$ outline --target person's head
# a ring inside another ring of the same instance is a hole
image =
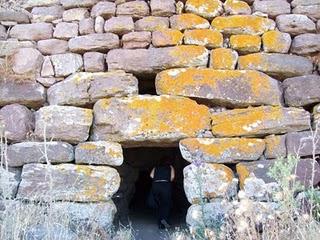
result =
[[[160,166],[165,166],[172,165],[172,158],[169,156],[162,156],[160,159],[159,163],[157,164]]]

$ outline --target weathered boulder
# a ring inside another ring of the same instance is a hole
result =
[[[210,128],[209,123],[209,112],[207,106],[199,105],[194,101],[183,97],[165,96],[154,96],[142,95],[123,98],[115,98],[99,100],[94,107],[95,118],[93,132],[91,139],[95,141],[100,140],[123,142],[129,145],[149,144],[162,146],[179,140],[186,137],[196,137],[202,134],[206,129]]]
[[[80,21],[84,19],[89,17],[90,16],[89,12],[87,8],[72,8],[74,9],[65,10],[63,13],[63,21],[65,22]]]
[[[216,48],[218,49],[213,49],[210,54],[210,68],[216,69],[219,70],[234,70],[238,60],[238,53],[235,51],[231,49],[227,48]]]
[[[152,33],[144,31],[146,32],[133,32],[125,34],[122,38],[122,42],[123,48],[130,49],[142,48],[146,48],[150,45],[151,41],[151,34]]]
[[[81,143],[76,146],[75,153],[75,160],[77,164],[85,164],[119,166],[123,164],[123,157],[122,148],[120,144],[111,142],[101,141],[96,142],[89,142]]]
[[[107,19],[115,15],[116,10],[116,6],[115,3],[103,1],[104,2],[100,1],[97,4],[92,7],[91,12],[91,17],[96,18],[94,17],[100,16],[104,18],[105,19]]]
[[[95,18],[94,27],[94,31],[97,33],[102,34],[104,31],[104,25],[106,21],[100,16],[98,16]]]
[[[98,52],[85,52],[83,56],[84,64],[84,68],[86,72],[105,72],[106,68],[105,59],[105,54]]]
[[[162,70],[167,68],[184,67],[196,67],[200,66],[205,67],[208,61],[208,51],[202,46],[178,46],[174,47],[129,50],[125,49],[117,49],[109,51],[107,58],[108,69],[112,71],[113,70],[122,70],[136,74],[140,75],[143,74],[154,74]]]
[[[286,79],[283,83],[284,93],[284,98],[287,105],[296,107],[303,106],[307,106],[307,105],[320,102],[320,76],[316,75],[308,75],[304,76],[296,77]]]
[[[58,77],[64,77],[81,70],[83,66],[83,60],[81,55],[80,54],[71,53],[67,53],[63,54],[58,54],[50,56],[52,64],[54,68],[55,76]]]
[[[116,16],[118,17],[113,17],[105,21],[104,27],[104,31],[107,32],[116,33],[114,34],[122,35],[126,33],[130,32],[134,30],[134,23],[132,17],[126,16]]]
[[[297,35],[305,33],[311,33],[316,31],[316,26],[314,22],[306,16],[305,15],[297,14],[288,14],[284,15],[280,15],[276,17],[276,20],[277,26],[281,32],[286,32],[291,34],[292,35]]]
[[[64,10],[62,6],[54,5],[55,6],[41,7],[34,7],[31,12],[32,16],[31,22],[52,22],[58,19],[60,19],[62,18],[62,14]]]
[[[86,35],[93,34],[95,31],[95,20],[92,18],[86,18],[79,21],[79,31],[80,35]],[[102,27],[102,31],[103,33],[103,29],[104,21]]]
[[[256,35],[260,35],[267,31],[272,30],[275,28],[275,23],[273,20],[256,16],[250,15],[235,15],[233,16],[228,16],[218,17],[214,18],[214,19],[211,24],[214,30],[215,29],[221,31],[222,33],[229,34],[243,34]]]
[[[192,162],[200,161],[214,163],[232,163],[236,162],[240,160],[258,160],[262,155],[265,148],[265,143],[262,139],[230,138],[222,138],[218,139],[212,138],[188,138],[180,141],[179,146],[182,155],[185,160]]]
[[[17,168],[5,167],[1,166],[0,169],[0,178],[1,182],[0,193],[0,198],[3,199],[8,199],[15,198],[21,179],[21,168]],[[3,162],[2,164],[4,165],[7,163]]]
[[[218,16],[223,13],[223,6],[221,1],[217,0],[187,0],[186,3],[185,8],[186,12],[194,13],[195,14],[203,17],[210,20],[217,16]]]
[[[13,72],[20,75],[25,75],[26,78],[30,78],[29,77],[34,79],[37,73],[39,73],[44,59],[42,55],[37,49],[29,48],[21,48],[17,50],[15,54],[10,57]]]
[[[222,164],[204,163],[194,163],[185,167],[183,171],[184,179],[184,190],[187,198],[190,203],[193,204],[201,203],[202,201],[206,201],[211,199],[218,198],[232,197],[236,194],[236,190],[237,182],[234,178],[234,175],[231,169],[226,166]]]
[[[212,114],[212,132],[214,136],[224,137],[243,136],[260,136],[305,130],[309,128],[310,119],[310,115],[306,110],[295,108],[288,108],[265,106],[261,107],[229,110],[222,112]]]
[[[319,1],[317,4],[313,5],[299,5],[292,9],[292,13],[297,14],[302,14],[307,16],[311,18],[312,19],[320,19],[320,6]]]
[[[209,29],[195,29],[193,30],[186,30],[184,33],[184,42],[185,44],[194,45],[199,45],[204,46],[207,48],[215,48],[222,47],[223,43],[223,36],[220,32]]]
[[[24,105],[31,108],[38,108],[45,103],[46,97],[45,88],[41,84],[34,82],[26,82],[4,81],[0,81],[0,106],[4,106],[12,103],[16,103]]]
[[[63,81],[58,83],[54,85],[48,89],[48,100],[49,104],[54,105],[66,105],[83,106],[87,104],[96,102],[98,99],[115,96],[119,97],[138,94],[138,81],[132,74],[126,73],[122,71],[115,71],[113,72],[104,72],[90,73],[86,72],[76,73],[70,76]]]
[[[291,10],[290,3],[289,3],[286,1],[254,1],[253,5],[253,12],[261,12],[267,14],[269,18],[274,18],[279,15],[286,14],[290,14]]]
[[[294,0],[291,2],[291,6],[294,7],[301,5],[302,6],[314,5],[318,5],[319,4],[319,0]]]
[[[247,69],[256,70],[264,72],[269,75],[279,79],[304,75],[311,74],[313,70],[313,66],[312,61],[304,57],[293,55],[282,54],[276,53],[255,53],[247,55],[243,56],[240,56],[238,62],[238,69],[243,69],[241,70]]]
[[[302,34],[295,37],[292,42],[291,48],[291,52],[294,53],[301,55],[306,55],[314,53],[320,52],[320,34],[305,33],[307,34]]]
[[[225,106],[232,106],[241,107],[255,105],[281,105],[281,92],[277,81],[264,74],[257,71],[222,70],[204,69],[199,69],[191,68],[183,69],[176,69],[166,70],[159,73],[156,78],[156,89],[158,94],[165,94],[186,96],[199,99],[200,100],[207,100],[212,103]]]
[[[42,54],[47,55],[53,55],[57,54],[66,53],[68,49],[68,42],[64,40],[54,39],[48,39],[46,40],[41,40],[37,42],[37,48]]]
[[[183,34],[178,30],[170,29],[162,29],[160,30],[154,31],[152,34],[152,45],[155,47],[166,47],[170,46],[181,45],[182,43],[183,38]]]
[[[166,17],[159,17],[153,16],[149,16],[138,20],[135,22],[134,27],[135,31],[154,31],[164,29],[168,29],[169,27],[169,19]]]
[[[91,166],[67,164],[54,165],[38,164],[27,164],[23,166],[22,175],[22,180],[19,186],[17,197],[19,199],[24,199],[45,201],[49,199],[52,201],[58,201],[93,202],[106,201],[110,200],[113,194],[118,190],[120,183],[120,179],[119,175],[115,169],[105,166]]]
[[[197,15],[190,13],[183,13],[185,14],[178,15],[174,15],[170,17],[170,25],[172,29],[182,30],[191,29],[206,29],[210,27],[209,21]]]
[[[11,55],[15,53],[17,49],[22,48],[35,48],[35,44],[31,41],[19,41],[16,39],[11,39],[13,38],[5,40],[0,40],[0,49],[1,49],[0,53],[0,57],[10,56]]]
[[[97,34],[92,34],[84,36],[75,37],[75,38],[69,40],[69,47],[70,51],[79,53],[83,53],[89,51],[107,52],[108,50],[113,49],[119,47],[119,37],[116,35],[112,33],[105,33],[101,34],[99,33],[95,33]]]
[[[74,37],[78,36],[79,28],[78,23],[70,22],[61,22],[57,24],[54,31],[53,36],[55,38],[67,40]]]
[[[261,47],[261,39],[259,36],[251,35],[232,35],[230,38],[230,45],[232,49],[236,50],[241,54],[246,54],[250,53],[259,52]]]
[[[0,109],[0,121],[5,129],[0,130],[0,136],[6,137],[10,141],[16,142],[17,141],[21,141],[27,138],[27,135],[33,132],[34,126],[34,116],[32,112],[26,107],[18,104],[10,104]]]
[[[304,131],[306,132],[298,132],[288,133],[286,136],[286,143],[288,154],[296,156],[297,155],[302,156],[300,157],[307,156],[311,156],[314,154],[320,154],[320,133],[315,131],[314,132],[308,131]]]
[[[286,135],[269,135],[264,139],[266,144],[266,148],[264,154],[264,156],[268,159],[276,159],[281,157],[285,157],[287,155],[286,142]]]
[[[0,22],[4,22],[6,21],[11,22],[15,22],[20,24],[23,23],[30,23],[28,15],[25,12],[21,11],[16,11],[9,9],[1,8],[0,11]]]
[[[251,9],[249,5],[244,1],[238,1],[230,0],[226,0],[223,6],[225,11],[227,15],[250,15],[251,13]]]
[[[50,23],[34,23],[30,24],[21,24],[13,26],[9,33],[10,38],[15,38],[19,40],[27,40],[36,41],[41,40],[48,39],[52,38],[53,30],[53,25]]]
[[[60,2],[63,6],[63,7],[67,9],[70,8],[88,7],[92,7],[94,5],[99,1],[97,0],[60,0]]]
[[[276,53],[288,53],[289,50],[291,45],[291,37],[289,33],[283,33],[279,31],[273,30],[274,31],[269,31],[263,34],[262,39],[263,45],[263,49],[265,52]]]
[[[160,16],[169,17],[176,13],[176,11],[175,0],[161,0],[163,1],[155,0],[151,0],[150,2],[151,14],[154,16]]]
[[[86,141],[89,135],[89,131],[92,123],[93,118],[91,109],[87,109],[75,107],[67,106],[48,106],[42,108],[36,112],[35,116],[36,120],[35,127],[35,133],[37,137],[41,138],[54,139],[68,142],[72,143],[76,143]]]
[[[70,162],[74,160],[74,155],[73,146],[67,143],[59,142],[55,142],[24,142],[18,143],[8,146],[7,153],[7,161],[9,166],[14,167],[20,167],[25,164],[34,163],[61,163]]]
[[[150,14],[150,10],[148,4],[144,1],[129,1],[131,2],[126,2],[121,4],[117,6],[116,15],[119,16],[131,16],[134,18],[141,18]]]

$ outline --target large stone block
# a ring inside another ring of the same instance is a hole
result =
[[[202,46],[178,46],[174,47],[162,48],[140,49],[131,50],[123,49],[118,49],[112,50],[108,53],[107,58],[108,70],[122,70],[136,74],[140,75],[143,74],[155,74],[158,72],[167,68],[184,67],[203,67],[207,66],[208,60],[208,51]]]
[[[83,60],[81,55],[80,54],[71,53],[67,53],[63,54],[58,54],[50,56],[52,64],[54,68],[55,76],[58,77],[64,77],[81,70],[83,66]]]
[[[274,53],[255,53],[250,55],[240,56],[238,62],[238,69],[243,69],[241,70],[247,69],[256,70],[264,72],[269,75],[279,79],[304,75],[311,74],[313,70],[313,66],[312,61],[304,57],[293,55],[282,54]]]
[[[296,7],[292,9],[292,13],[295,14],[300,14],[305,15],[312,19],[320,19],[320,6],[319,1],[317,4],[313,5],[302,5],[296,6]]]
[[[318,5],[320,4],[319,0],[294,0],[291,2],[291,6],[294,7],[296,7],[300,5],[303,6],[314,5]]]
[[[198,45],[204,46],[210,49],[211,48],[215,48],[222,47],[223,45],[223,36],[220,32],[209,29],[195,29],[193,30],[186,30],[184,33],[184,42],[185,44]]]
[[[23,166],[22,175],[22,180],[19,186],[17,198],[22,199],[36,200],[47,201],[45,200],[57,201],[92,202],[108,201],[118,189],[120,184],[120,179],[119,175],[115,169],[105,166],[91,166],[67,164],[54,165],[40,164],[27,164]]]
[[[107,20],[104,24],[104,31],[107,32],[115,33],[116,34],[121,35],[125,34],[134,30],[134,23],[132,17],[126,16],[116,16],[118,17],[113,17]]]
[[[107,51],[111,49],[118,48],[119,46],[119,37],[116,35],[112,33],[103,33],[105,34],[95,33],[97,34],[92,34],[84,36],[75,37],[75,38],[69,40],[69,47],[70,51],[79,53],[83,53],[89,51],[107,52]]]
[[[50,23],[34,23],[30,24],[22,24],[16,25],[10,30],[9,35],[11,38],[15,38],[19,40],[27,40],[36,41],[53,38],[52,37],[53,33],[53,25]]]
[[[37,7],[33,8],[31,12],[32,16],[32,22],[52,22],[54,21],[62,18],[62,14],[64,10],[62,6],[60,6],[54,5],[56,6],[42,7]]]
[[[61,3],[60,2],[60,0],[26,0],[28,1],[24,1],[24,3],[23,7],[26,8],[30,8],[44,6],[49,6],[57,4]]]
[[[149,31],[151,32],[163,29],[168,29],[169,27],[169,19],[165,17],[148,16],[138,20],[138,21],[135,22],[134,27],[135,31]]]
[[[294,53],[301,55],[306,55],[320,52],[320,34],[319,34],[305,33],[307,34],[302,34],[295,37],[292,42],[291,48],[291,52]]]
[[[237,181],[235,181],[233,173],[231,169],[226,166],[222,164],[204,163],[195,163],[189,165],[185,167],[183,171],[184,179],[184,188],[186,196],[188,200],[191,204],[195,204],[199,203],[216,198],[226,198],[234,196],[236,193]]]
[[[219,70],[234,70],[236,66],[238,59],[238,53],[235,51],[229,48],[216,48],[218,49],[213,49],[210,54],[210,68],[216,69]]]
[[[286,79],[283,83],[284,93],[284,98],[287,105],[296,107],[305,106],[316,103],[320,103],[320,76],[316,75],[307,75],[305,76],[295,77]]]
[[[84,63],[84,68],[86,72],[105,72],[106,68],[105,58],[105,54],[98,52],[87,52],[83,55]]]
[[[2,132],[0,127],[0,136],[5,137],[10,141],[16,142],[17,141],[21,141],[27,138],[27,135],[33,132],[34,126],[34,115],[29,109],[24,106],[17,104],[10,104],[0,109],[0,121],[4,128]]]
[[[286,1],[254,1],[253,6],[253,12],[261,12],[267,14],[269,18],[274,18],[279,15],[284,14],[290,14],[291,10],[290,3],[289,3]]]
[[[159,73],[156,78],[156,89],[158,94],[165,94],[186,96],[199,99],[200,100],[206,100],[211,103],[226,106],[236,107],[264,105],[281,105],[281,92],[277,81],[264,74],[257,71],[222,70],[204,69],[199,69],[191,68],[183,69],[176,69],[166,70]]]
[[[0,49],[1,49],[0,53],[0,57],[4,57],[9,56],[15,53],[17,49],[22,48],[35,48],[35,44],[31,41],[19,41],[16,39],[9,39],[5,40],[0,40]]]
[[[229,16],[217,17],[213,20],[211,24],[213,28],[222,32],[222,33],[229,34],[243,34],[256,35],[260,35],[267,31],[272,30],[275,28],[275,23],[273,20],[266,18],[250,15],[235,15],[233,16]]]
[[[253,35],[249,35],[243,34],[245,35],[232,35],[230,38],[230,44],[231,48],[235,50],[241,54],[246,54],[250,53],[259,52],[261,47],[261,40],[260,36]]]
[[[182,155],[185,160],[192,162],[200,161],[214,163],[234,163],[241,160],[249,161],[254,160],[258,160],[262,155],[265,148],[265,143],[262,139],[230,138],[223,138],[219,139],[211,138],[188,138],[180,141],[179,146]]]
[[[288,108],[265,106],[260,107],[243,109],[228,110],[223,112],[212,114],[212,129],[213,135],[221,137],[242,136],[262,136],[272,134],[276,134],[304,130],[309,128],[310,120],[310,115],[306,110],[295,108]]]
[[[78,23],[70,22],[61,22],[56,25],[53,35],[54,38],[63,39],[67,40],[74,37],[78,36],[79,28]]]
[[[151,0],[150,3],[151,12],[153,16],[160,16],[169,17],[175,14],[176,11],[175,0],[160,0],[162,1],[156,0]]]
[[[294,156],[298,155],[303,157],[304,156],[312,156],[314,152],[314,154],[320,154],[320,136],[319,129],[316,133],[316,131],[310,132],[312,131],[298,132],[288,133],[286,136],[286,143],[288,155],[294,155]]]
[[[274,31],[269,31],[263,34],[262,39],[263,45],[263,49],[265,52],[276,53],[288,53],[289,50],[291,45],[291,37],[289,33],[283,33],[279,31],[273,30]]]
[[[188,29],[206,29],[210,27],[210,26],[209,22],[205,19],[197,15],[190,13],[183,13],[185,14],[178,15],[174,15],[170,17],[170,25],[172,29],[176,29],[182,31]]]
[[[67,143],[59,142],[21,142],[8,146],[7,153],[7,162],[9,166],[14,167],[20,167],[25,164],[34,163],[50,163],[63,163],[70,162],[74,160],[74,155],[73,146]]]
[[[63,13],[63,21],[65,22],[80,21],[84,19],[89,17],[90,15],[90,14],[87,8],[72,8],[74,9],[65,10]]]
[[[105,140],[123,142],[129,145],[136,145],[143,144],[164,145],[176,142],[182,138],[200,136],[206,129],[210,128],[209,123],[209,111],[207,107],[202,105],[198,105],[195,101],[183,97],[163,96],[153,96],[144,95],[140,96],[135,96],[124,98],[115,98],[99,100],[94,107],[95,119],[92,140]]]
[[[146,48],[150,45],[151,41],[151,33],[149,32],[133,32],[125,34],[122,38],[122,44],[123,48],[129,49]]]
[[[91,109],[87,109],[75,107],[67,106],[48,106],[42,108],[36,112],[35,116],[36,118],[35,129],[35,133],[37,137],[41,138],[54,139],[68,142],[72,143],[76,143],[86,141],[89,135],[89,131],[92,123],[93,118]]]
[[[12,69],[14,73],[21,75],[24,75],[26,79],[27,78],[35,79],[37,73],[40,73],[40,69],[42,65],[44,59],[42,55],[37,49],[29,48],[21,48],[17,50],[15,54],[14,54],[10,57],[10,61],[12,65]]]
[[[15,22],[19,24],[24,23],[30,23],[28,15],[25,12],[21,11],[17,11],[9,9],[1,8],[0,11],[0,22]]]
[[[123,164],[123,157],[122,148],[120,144],[111,142],[101,141],[96,142],[87,142],[78,144],[75,150],[75,160],[77,164],[85,164],[119,166]]]
[[[18,103],[26,106],[32,108],[38,108],[44,104],[46,99],[46,95],[45,88],[41,84],[34,82],[26,82],[4,81],[0,81],[0,106],[4,106],[13,103]]]
[[[221,1],[217,0],[187,0],[186,3],[185,8],[186,12],[194,13],[195,14],[211,20],[212,19],[217,16],[218,16],[223,13],[223,6]]]
[[[152,43],[154,47],[166,47],[170,46],[181,45],[182,44],[183,36],[183,32],[182,34],[179,30],[169,29],[160,29],[162,30],[154,31],[152,34]]]
[[[66,53],[68,49],[68,42],[64,40],[54,39],[48,39],[46,40],[42,40],[37,42],[37,48],[42,54],[47,55],[52,55],[57,54]]]
[[[116,6],[115,3],[103,1],[104,2],[100,1],[97,4],[92,7],[91,13],[91,17],[96,18],[94,17],[100,16],[104,18],[105,19],[107,19],[115,15],[116,10]]]
[[[275,159],[283,157],[286,157],[287,153],[286,144],[286,135],[270,135],[265,138],[266,148],[264,154],[267,159]]]
[[[121,4],[117,6],[116,15],[119,16],[131,16],[134,18],[141,18],[149,15],[150,11],[148,4],[144,1],[129,1],[131,2],[126,2]]]
[[[97,0],[60,0],[60,3],[64,6],[62,7],[69,9],[67,8],[72,8],[87,7],[91,7],[97,3],[99,1]]]
[[[305,33],[311,33],[316,31],[316,26],[314,22],[306,16],[305,15],[297,14],[288,14],[284,15],[280,15],[276,17],[276,20],[277,26],[281,32],[286,32],[291,34],[292,35],[297,35]]]
[[[251,13],[251,9],[247,2],[243,1],[226,0],[223,6],[225,11],[226,15],[250,15]]]

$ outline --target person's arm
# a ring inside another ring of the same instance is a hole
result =
[[[175,171],[173,167],[173,166],[170,165],[171,171],[171,183],[174,179],[175,177]]]
[[[154,174],[155,168],[153,168],[150,174],[150,176],[153,180],[154,177]]]

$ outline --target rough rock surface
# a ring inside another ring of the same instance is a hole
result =
[[[221,70],[234,70],[236,66],[238,59],[238,53],[235,51],[231,49],[225,48],[216,48],[218,49],[213,49],[210,54],[210,68]]]
[[[266,148],[264,154],[267,159],[276,159],[280,157],[284,157],[287,155],[286,142],[286,135],[270,135],[265,138]]]
[[[220,0],[187,0],[186,3],[185,8],[186,12],[194,13],[207,19],[212,19],[217,16],[218,16],[223,12],[223,8],[222,3]]]
[[[57,142],[51,141],[53,142],[23,142],[14,144],[9,146],[7,151],[8,159],[8,165],[12,167],[20,167],[25,164],[34,163],[50,163],[59,163],[70,162],[74,160],[74,155],[73,146],[70,144],[62,142]]]
[[[266,52],[273,53],[288,53],[289,50],[291,45],[291,37],[289,33],[284,33],[279,31],[273,30],[274,31],[269,31],[263,34],[262,39],[263,46],[263,50]]]
[[[41,40],[48,39],[52,38],[53,31],[53,27],[52,24],[48,23],[33,23],[31,24],[23,24],[15,25],[10,31],[10,36],[11,38],[15,38],[19,40],[27,40],[36,41]]]
[[[254,160],[258,160],[263,153],[265,149],[265,143],[263,140],[259,139],[233,138],[222,138],[218,139],[212,138],[188,138],[180,141],[179,146],[182,155],[184,159],[190,162],[194,162],[199,161],[215,163],[232,163],[237,162],[241,160],[249,161]]]
[[[175,142],[182,138],[189,137],[196,137],[209,128],[209,112],[207,106],[199,105],[194,101],[183,97],[165,96],[153,96],[143,95],[124,98],[115,98],[99,100],[94,107],[94,113],[95,115],[93,133],[91,137],[94,140],[105,140],[123,142],[134,145],[143,144],[152,144],[154,145]]]
[[[83,202],[89,202],[108,201],[114,193],[119,189],[120,179],[119,175],[115,169],[105,166],[90,166],[67,164],[54,165],[36,164],[27,164],[23,166],[22,175],[22,180],[18,189],[17,198],[21,199],[40,200],[45,201],[49,199],[56,200]]]
[[[10,199],[15,198],[21,179],[21,168],[10,168],[12,167],[5,168],[1,166],[0,171],[1,186],[0,191],[0,198],[3,199]]]
[[[320,154],[320,135],[319,131],[317,132],[306,131],[304,132],[298,132],[288,133],[286,137],[286,143],[288,154],[294,155],[294,156],[298,154],[300,156],[312,156],[314,152],[314,154]]]
[[[248,136],[261,136],[271,134],[276,134],[304,130],[309,128],[310,115],[306,110],[295,108],[288,108],[265,106],[260,107],[243,109],[228,110],[220,113],[212,113],[212,131],[213,135],[221,137]]]
[[[186,30],[184,33],[184,43],[188,45],[197,45],[204,46],[210,49],[215,48],[222,47],[223,43],[223,37],[221,33],[220,32],[209,29],[195,29],[193,30]]]
[[[48,89],[48,102],[52,105],[64,105],[83,106],[87,104],[96,102],[98,99],[115,96],[118,97],[138,94],[138,81],[132,74],[126,73],[122,71],[115,71],[113,72],[101,72],[89,73],[87,72],[75,73],[70,76],[63,81],[54,85]]]
[[[286,32],[291,34],[292,35],[297,35],[305,33],[311,33],[316,31],[316,26],[314,22],[311,19],[304,15],[298,14],[286,14],[288,15],[283,15],[277,16],[276,20],[277,26],[281,32]]]
[[[175,15],[171,17],[170,18],[170,25],[172,29],[182,30],[191,29],[205,29],[210,27],[210,26],[209,22],[205,19],[197,15],[190,13],[186,13],[179,15]]]
[[[301,55],[305,55],[315,53],[320,52],[320,34],[305,33],[307,34],[302,34],[295,37],[293,40],[291,48],[291,52],[297,54]]]
[[[149,17],[145,17],[135,22],[134,27],[135,31],[150,31],[152,32],[158,30],[165,29],[169,28],[169,22],[168,18],[164,17],[163,17],[147,16]]]
[[[154,31],[152,34],[152,42],[153,46],[158,47],[165,47],[170,46],[181,45],[183,40],[183,35],[179,30],[169,29],[162,29],[160,30]]]
[[[51,55],[51,61],[54,68],[55,76],[58,77],[64,77],[81,70],[83,66],[83,60],[81,55],[80,54],[70,53],[64,53],[66,54],[61,54]]]
[[[199,99],[208,100],[212,103],[222,106],[240,106],[240,107],[256,105],[281,105],[281,92],[277,81],[262,73],[256,71],[222,70],[186,68],[161,71],[156,78],[156,89],[158,94],[165,94],[186,96]]]
[[[14,73],[22,75],[26,78],[29,76],[34,78],[36,74],[39,70],[44,60],[42,55],[38,50],[31,48],[19,48],[13,56],[11,56],[12,65],[12,69]]]
[[[289,3],[286,1],[254,1],[253,6],[253,12],[261,12],[267,14],[269,18],[274,18],[279,15],[286,14],[290,14],[291,10],[290,3]]]
[[[75,160],[77,164],[85,164],[119,166],[123,164],[123,155],[121,145],[117,143],[102,141],[96,142],[90,142],[82,143],[78,144],[75,150]]]
[[[53,139],[60,140],[72,143],[76,143],[86,141],[89,135],[89,131],[93,120],[92,111],[91,109],[87,109],[74,107],[70,106],[48,106],[42,108],[36,112],[35,116],[36,120],[35,125],[35,134],[40,138]]]
[[[42,54],[47,55],[53,55],[62,53],[66,53],[68,49],[68,42],[64,40],[54,39],[48,39],[46,40],[42,40],[37,42],[37,48]]]

